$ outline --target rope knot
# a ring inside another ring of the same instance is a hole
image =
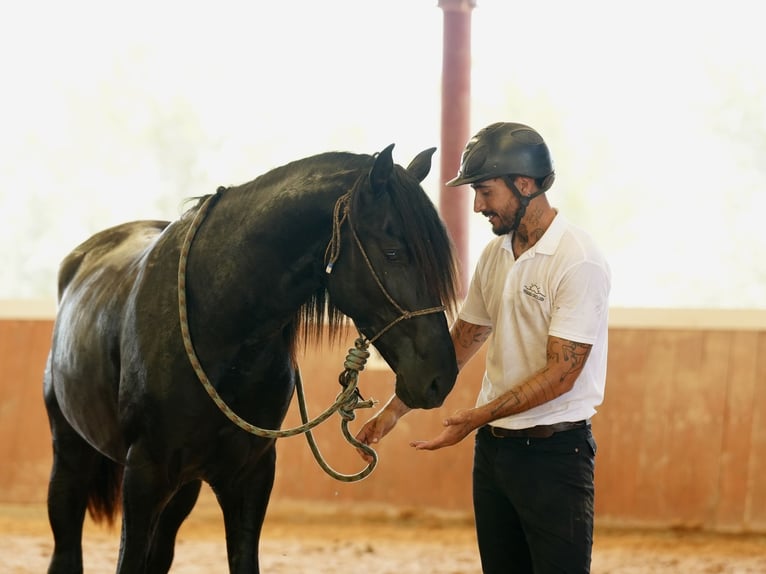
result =
[[[341,418],[349,422],[355,420],[355,415],[354,411],[357,407],[357,402],[358,404],[360,396],[358,388],[345,402],[339,409],[339,414]]]
[[[361,372],[365,368],[366,360],[370,357],[370,353],[367,349],[367,343],[360,338],[356,340],[354,348],[349,349],[344,365],[345,369],[357,372]]]

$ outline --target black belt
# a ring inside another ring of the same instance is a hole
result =
[[[548,438],[556,433],[575,429],[586,428],[590,426],[590,420],[582,420],[575,422],[562,422],[549,425],[540,425],[523,429],[508,429],[492,426],[487,426],[491,435],[497,438]]]

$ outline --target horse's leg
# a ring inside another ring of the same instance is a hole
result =
[[[201,486],[201,481],[195,481],[186,484],[180,488],[166,506],[160,517],[149,556],[149,566],[147,570],[150,574],[164,574],[168,572],[173,560],[176,537],[178,530],[193,508],[197,501]]]
[[[82,541],[83,524],[89,496],[89,488],[98,484],[95,475],[101,467],[97,464],[103,457],[86,442],[65,420],[52,391],[46,393],[46,403],[53,440],[53,464],[49,483],[47,504],[49,520],[54,538],[54,549],[48,571],[50,574],[61,573],[79,573],[83,571]]]
[[[149,554],[160,518],[166,504],[173,495],[167,479],[167,473],[148,453],[140,440],[129,446],[123,483],[123,515],[120,554],[117,570],[118,574],[139,574],[147,571]]]
[[[234,480],[221,484],[211,484],[216,494],[224,516],[229,567],[231,574],[259,574],[258,548],[261,531],[274,481],[276,457],[275,446],[273,442],[262,455],[251,472],[239,476]]]
[[[47,501],[49,522],[54,536],[54,549],[48,572],[52,574],[60,572],[74,573],[83,571],[82,552],[82,531],[88,496],[89,472],[96,454],[78,435],[55,432],[53,442],[53,465],[49,484]]]

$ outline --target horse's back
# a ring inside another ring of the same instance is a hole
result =
[[[95,269],[100,262],[116,268],[133,263],[169,224],[169,221],[149,220],[121,224],[98,232],[73,249],[61,262],[58,275],[58,295],[61,300],[64,291],[87,261],[89,265],[82,270],[86,273]]]
[[[134,285],[143,268],[147,256],[169,223],[165,221],[135,221],[106,229],[92,236],[72,250],[63,260],[59,268],[58,283],[59,302],[45,382],[46,401],[55,401],[70,424],[94,446],[105,453],[116,457],[122,454],[117,419],[117,405],[120,374],[120,335]]]

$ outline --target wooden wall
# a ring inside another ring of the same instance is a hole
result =
[[[596,518],[603,525],[696,528],[731,532],[766,532],[766,374],[766,323],[763,312],[728,314],[724,321],[714,312],[679,312],[614,310],[611,328],[606,400],[592,423],[598,444]],[[373,474],[359,483],[341,483],[325,475],[314,461],[303,436],[280,439],[273,501],[319,501],[350,508],[357,505],[470,513],[471,438],[452,448],[434,452],[416,452],[407,445],[411,439],[434,437],[444,414],[473,404],[483,368],[483,354],[467,366],[442,409],[410,412],[378,447],[380,462]],[[8,318],[0,321],[0,467],[0,502],[44,502],[51,458],[49,433],[41,396],[41,383],[52,323],[49,318]],[[337,379],[347,347],[354,341],[351,332],[341,348],[310,349],[300,361],[311,413],[315,414],[331,403],[340,389]],[[335,469],[350,475],[364,466],[340,433],[340,418],[334,415],[314,432],[324,456]],[[392,390],[390,370],[373,366],[362,373],[359,386],[364,396],[386,401]],[[372,412],[359,410],[351,430],[359,428]],[[297,406],[293,404],[286,425],[298,424]]]
[[[614,329],[611,333],[607,398],[594,424],[600,445],[597,462],[598,512],[604,522],[690,527],[728,531],[766,531],[766,364],[766,331],[650,330]]]

